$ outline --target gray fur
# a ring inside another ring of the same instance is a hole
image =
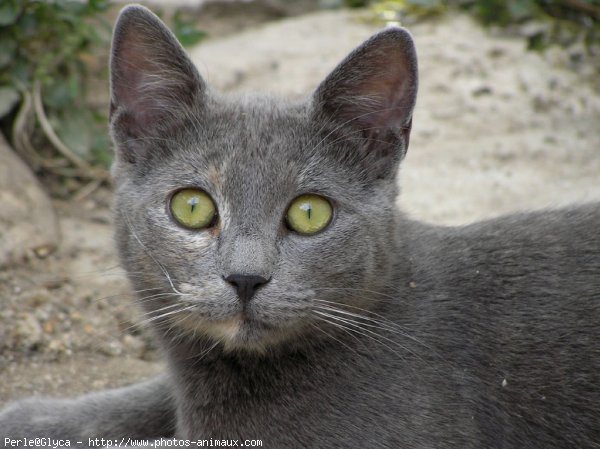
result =
[[[152,288],[155,296],[141,302],[167,359],[170,375],[140,386],[86,396],[71,401],[33,400],[15,403],[0,414],[0,434],[18,437],[47,432],[54,436],[147,437],[261,439],[268,448],[538,448],[600,448],[600,326],[600,205],[590,205],[562,210],[513,215],[458,228],[432,226],[410,220],[395,208],[397,167],[406,152],[417,85],[416,59],[410,34],[396,27],[375,35],[340,64],[307,102],[294,104],[265,96],[224,97],[209,90],[169,31],[149,10],[135,6],[124,9],[116,26],[113,46],[111,123],[117,154],[114,166],[116,233],[121,260],[136,290]],[[167,212],[169,193],[184,186],[200,187],[212,196],[220,213],[216,227],[194,232],[175,225]],[[311,236],[296,235],[283,224],[287,206],[296,196],[309,192],[329,197],[335,209],[334,221],[321,233]],[[236,273],[270,278],[245,307],[225,277]]]

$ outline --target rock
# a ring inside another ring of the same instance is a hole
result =
[[[31,253],[41,258],[45,257],[57,248],[59,241],[59,225],[51,201],[34,175],[24,162],[16,155],[4,138],[0,134],[0,268],[18,262]]]

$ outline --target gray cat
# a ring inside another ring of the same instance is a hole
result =
[[[111,65],[111,130],[117,151],[114,165],[116,233],[121,260],[135,289],[151,293],[142,302],[168,363],[168,375],[135,386],[87,395],[73,400],[33,399],[15,403],[0,413],[0,445],[10,446],[5,438],[40,437],[67,438],[81,446],[94,446],[88,438],[178,438],[196,446],[196,440],[260,440],[267,448],[403,448],[407,449],[478,448],[600,448],[600,205],[590,205],[562,210],[514,215],[461,227],[438,227],[412,221],[395,209],[398,165],[406,153],[417,90],[417,62],[412,38],[404,29],[390,28],[378,33],[352,52],[323,82],[308,101],[296,104],[265,96],[224,97],[210,90],[170,31],[150,11],[135,5],[122,11],[115,28]]]

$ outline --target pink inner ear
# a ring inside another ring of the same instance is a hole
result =
[[[158,56],[152,53],[144,41],[151,37],[143,36],[144,32],[133,25],[122,37],[119,48],[115,49],[115,53],[113,61],[113,94],[118,106],[122,106],[130,113],[137,115],[144,115],[153,105],[153,97],[144,86],[150,84],[144,81],[148,74],[156,73],[159,66],[152,60]]]
[[[132,133],[137,134],[160,119],[169,109],[160,107],[160,99],[161,95],[157,89],[152,90],[147,88],[144,79],[145,76],[143,72],[136,72],[132,69],[127,71],[130,73],[120,80],[121,84],[114,92],[114,96],[117,102],[117,106],[122,108],[127,114],[130,129]]]
[[[352,88],[357,98],[361,98],[363,104],[347,105],[347,114],[362,115],[358,121],[370,128],[380,129],[389,128],[400,128],[405,126],[410,122],[416,88],[414,76],[410,71],[410,63],[406,60],[404,52],[397,47],[384,47],[367,56],[367,69],[360,80]]]
[[[409,128],[417,90],[417,79],[416,58],[411,38],[406,31],[398,29],[390,29],[377,34],[352,53],[332,73],[322,84],[317,91],[317,99],[323,111],[337,122],[343,122],[352,127],[358,127],[372,136],[387,129],[397,134],[399,130]]]
[[[412,107],[406,105],[405,99],[406,95],[406,80],[397,80],[382,80],[378,83],[367,87],[367,92],[381,92],[377,95],[370,95],[371,102],[363,113],[365,115],[358,121],[374,128],[382,128],[398,127],[404,125]]]
[[[326,79],[315,92],[315,110],[317,119],[330,122],[331,130],[328,135],[335,134],[336,141],[343,140],[353,143],[357,146],[339,151],[350,151],[351,157],[356,157],[365,173],[381,178],[394,174],[396,165],[407,152],[412,118],[412,112],[416,99],[418,80],[416,55],[412,39],[407,31],[399,28],[391,28],[378,33],[352,52]]]
[[[122,110],[127,116],[128,129],[131,133],[142,132],[160,126],[167,120],[178,115],[182,108],[189,107],[196,98],[195,94],[201,86],[201,80],[193,65],[172,34],[156,18],[156,23],[147,17],[134,21],[131,17],[116,29],[113,47],[113,58],[111,62],[112,78],[112,100],[111,111]]]

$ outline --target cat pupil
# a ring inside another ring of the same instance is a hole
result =
[[[199,203],[199,199],[196,197],[194,197],[190,199],[189,198],[188,203],[191,207],[191,212],[193,213],[197,204]]]
[[[301,205],[300,208],[301,209],[307,212],[307,215],[309,220],[311,219],[312,205],[309,203],[305,203]]]

